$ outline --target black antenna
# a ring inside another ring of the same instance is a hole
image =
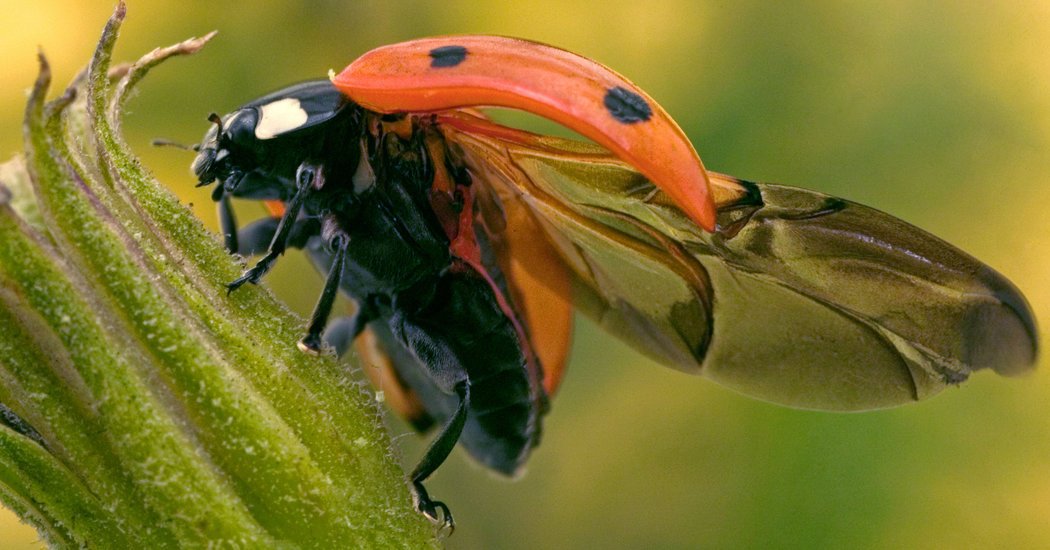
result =
[[[200,147],[200,144],[188,145],[162,138],[157,138],[151,141],[151,145],[158,147],[172,147],[184,150],[188,150],[198,152]]]
[[[151,145],[158,147],[172,147],[184,150],[199,152],[202,144],[188,145],[163,138],[157,138],[151,141]],[[213,112],[208,116],[207,121],[214,123],[217,127],[217,133],[221,136],[223,129],[221,117]]]

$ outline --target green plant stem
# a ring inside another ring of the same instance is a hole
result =
[[[120,134],[120,111],[131,90],[152,67],[170,57],[196,52],[212,35],[152,51],[133,65],[112,69],[109,58],[126,9],[121,3],[106,27],[90,66],[58,99],[45,104],[51,74],[44,58],[27,106],[25,122],[25,165],[35,198],[22,212],[35,212],[31,226],[0,197],[0,402],[19,422],[0,426],[0,499],[33,524],[54,546],[167,547],[214,545],[323,548],[346,547],[430,546],[434,543],[432,530],[414,511],[374,400],[342,365],[328,358],[312,358],[294,351],[303,324],[265,290],[251,287],[227,298],[225,286],[241,269],[193,216],[139,164]],[[17,174],[20,165],[10,164],[2,174]],[[25,435],[11,426],[31,426]]]

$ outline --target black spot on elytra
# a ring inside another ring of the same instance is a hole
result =
[[[456,66],[463,62],[468,52],[465,47],[456,45],[450,45],[432,49],[429,54],[432,59],[431,67],[436,68],[444,68]]]
[[[652,109],[641,96],[625,88],[618,86],[608,90],[604,98],[604,105],[615,119],[624,124],[631,124],[649,120],[652,115]]]

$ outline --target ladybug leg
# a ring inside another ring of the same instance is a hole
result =
[[[312,189],[321,187],[324,183],[319,181],[322,177],[320,167],[303,163],[297,171],[296,178],[297,187],[296,192],[292,198],[287,204],[284,214],[281,218],[269,247],[268,253],[253,267],[247,271],[239,278],[227,285],[228,294],[248,283],[256,284],[271,268],[279,256],[283,254],[289,244],[289,238],[306,197]]]
[[[431,500],[423,484],[446,459],[458,442],[466,420],[470,397],[470,382],[465,380],[456,384],[455,391],[459,399],[459,407],[432,443],[419,463],[411,474],[411,486],[413,498],[416,508],[432,522],[451,532],[456,526],[449,508],[443,502]]]
[[[300,350],[308,354],[321,354],[323,341],[321,336],[326,324],[338,292],[343,271],[346,260],[347,250],[350,240],[346,234],[338,234],[333,239],[332,244],[334,249],[333,258],[325,284],[318,302],[311,316],[310,324],[306,334],[297,344]]]
[[[273,191],[273,187],[284,186],[282,182],[250,173],[238,179],[238,183],[230,189],[226,189],[225,185],[217,185],[212,197],[216,202],[219,223],[226,251],[244,256],[251,256],[267,250],[276,232],[277,225],[281,218],[281,214],[275,214],[263,223],[267,227],[253,227],[247,236],[244,231],[255,225],[254,223],[239,231],[232,203],[232,197],[266,200],[270,202],[279,201],[273,197],[280,194]],[[248,240],[246,246],[244,243],[246,236]]]
[[[236,232],[236,238],[239,245],[238,249],[233,251],[241,256],[250,257],[267,251],[276,234],[281,218],[277,217],[267,217],[254,221]],[[319,225],[315,218],[300,218],[292,226],[288,239],[287,247],[302,249],[306,247],[309,238],[316,235],[319,230]]]
[[[228,252],[233,253],[239,252],[239,247],[237,223],[229,195],[223,194],[217,203],[218,217],[225,248]]]

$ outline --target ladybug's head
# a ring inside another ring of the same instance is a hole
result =
[[[211,197],[218,201],[225,196],[261,200],[287,200],[294,192],[297,169],[305,162],[322,163],[330,171],[344,164],[354,164],[345,169],[351,174],[356,164],[356,149],[344,154],[347,143],[352,143],[360,136],[360,109],[346,98],[327,80],[305,82],[287,87],[250,102],[222,117],[212,113],[208,119],[212,124],[200,143],[192,148],[197,154],[191,168],[200,186],[218,183]]]
[[[258,147],[255,131],[258,115],[256,110],[251,108],[238,110],[221,118],[213,112],[208,120],[214,124],[208,131],[199,145],[194,148],[198,153],[192,164],[192,170],[198,179],[198,186],[205,186],[218,180],[227,191],[233,189],[245,174],[255,168],[255,151]]]

